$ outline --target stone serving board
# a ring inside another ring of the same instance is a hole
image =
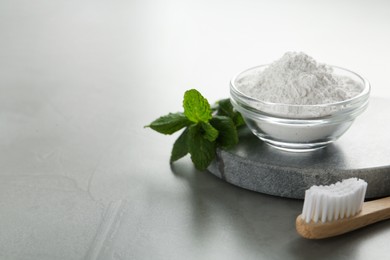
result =
[[[390,195],[390,99],[370,98],[370,103],[366,111],[357,118],[349,130],[336,142],[320,150],[302,153],[297,153],[282,151],[268,145],[261,141],[246,128],[241,129],[239,133],[240,141],[237,146],[229,150],[218,150],[216,160],[209,166],[208,171],[227,182],[246,189],[271,195],[292,198],[303,199],[305,191],[313,185],[328,185],[347,178],[356,177],[363,179],[368,183],[366,198],[376,198]]]

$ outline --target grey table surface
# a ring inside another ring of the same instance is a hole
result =
[[[340,237],[319,241],[308,241],[296,235],[294,222],[302,207],[302,201],[269,196],[233,186],[206,172],[196,171],[187,157],[170,166],[168,162],[172,144],[177,136],[163,136],[142,127],[162,114],[181,110],[182,93],[189,88],[198,88],[211,102],[228,96],[228,80],[237,72],[252,66],[272,62],[288,50],[304,51],[320,61],[345,67],[363,74],[373,84],[372,96],[390,98],[388,70],[389,51],[390,2],[384,1],[178,1],[36,0],[1,0],[0,5],[0,259],[67,259],[389,259],[390,222],[383,222]]]

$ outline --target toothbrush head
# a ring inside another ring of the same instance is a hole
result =
[[[363,179],[351,178],[326,186],[313,186],[307,190],[306,189],[302,214],[301,215],[302,219],[307,223],[312,221],[316,223],[320,221],[324,223],[340,219],[351,217],[357,214],[361,211],[364,200],[367,187],[367,184]]]

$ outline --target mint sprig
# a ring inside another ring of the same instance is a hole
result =
[[[155,120],[151,124],[146,126],[160,133],[170,135],[184,128],[184,130],[175,142],[172,149],[170,160],[171,164],[189,153],[192,161],[197,169],[201,170],[205,170],[215,158],[217,146],[226,149],[232,147],[238,143],[238,139],[237,128],[245,124],[241,114],[235,111],[229,99],[224,99],[217,102],[215,106],[211,107],[208,101],[196,89],[192,89],[185,92],[183,102],[184,113],[170,113]]]

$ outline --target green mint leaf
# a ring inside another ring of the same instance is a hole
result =
[[[202,130],[203,128],[204,132],[203,137],[212,142],[216,140],[219,134],[218,130],[213,127],[210,123],[207,123],[201,122]]]
[[[204,171],[216,157],[216,147],[229,148],[238,143],[237,127],[245,124],[244,120],[240,113],[234,109],[230,99],[224,99],[219,101],[211,108],[209,103],[196,89],[192,89],[185,92],[183,102],[184,113],[171,113],[165,116],[160,117],[145,127],[149,127],[158,132],[165,134],[172,134],[185,127],[185,129],[174,143],[171,153],[170,161],[171,163],[180,159],[189,153],[192,161],[197,169]]]
[[[230,99],[224,99],[220,100],[216,103],[218,104],[217,115],[226,116],[232,118],[233,118],[235,113],[232,105],[230,101]]]
[[[242,126],[246,124],[241,114],[242,113],[236,112],[235,111],[235,116],[233,118],[234,123],[236,127],[238,127]]]
[[[186,116],[182,113],[168,113],[170,114],[161,117],[152,122],[150,125],[145,126],[145,127],[149,127],[158,132],[164,134],[172,134],[186,126],[190,125],[191,123]]]
[[[178,138],[175,142],[172,149],[171,154],[170,161],[171,163],[178,160],[188,154],[189,151],[188,146],[188,136],[189,131],[188,128],[183,131],[183,132]]]
[[[217,139],[217,144],[222,147],[225,148],[229,148],[237,144],[238,142],[238,135],[237,130],[234,123],[232,119],[226,116],[214,116],[210,121],[211,125],[212,125],[219,131],[219,135]]]
[[[208,140],[203,136],[201,127],[198,123],[197,125],[192,125],[188,128],[189,130],[189,135],[188,144],[189,152],[191,155],[191,159],[197,169],[202,171],[206,169],[215,157],[216,151],[215,153],[216,148],[215,143]]]
[[[235,126],[237,127],[241,126],[245,124],[245,122],[241,114],[235,110],[232,104],[231,103],[230,99],[223,99],[219,101],[218,100],[218,104],[217,115],[230,117],[233,121]]]
[[[195,89],[191,89],[191,90],[186,91],[184,95],[183,105],[184,111],[185,116],[191,121],[196,123],[201,122],[208,122],[212,117],[210,105],[206,99],[196,90]]]

